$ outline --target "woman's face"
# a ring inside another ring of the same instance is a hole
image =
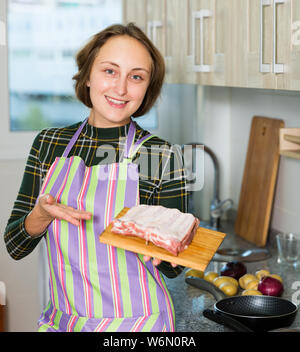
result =
[[[89,123],[97,127],[114,127],[123,125],[129,122],[132,115],[138,109],[142,102],[148,87],[150,80],[152,60],[150,55],[146,48],[137,40],[126,35],[111,37],[100,49],[95,59],[91,69],[89,80],[87,84],[90,88],[90,97],[93,105],[89,119]]]

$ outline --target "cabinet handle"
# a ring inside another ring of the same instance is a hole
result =
[[[203,9],[199,11],[194,11],[192,14],[192,45],[191,45],[193,61],[193,71],[196,72],[211,72],[211,66],[204,63],[204,31],[203,26],[204,22],[204,18],[211,17],[212,15],[211,11],[206,9]],[[196,56],[195,42],[196,38],[196,19],[200,19],[200,63],[198,66],[195,62]]]
[[[260,5],[261,6],[260,13],[261,17],[260,22],[260,72],[263,73],[267,73],[271,72],[271,64],[269,64],[263,63],[263,49],[264,45],[263,44],[264,30],[263,19],[264,21],[263,11],[265,6],[271,6],[271,0],[261,0]]]
[[[163,27],[163,25],[161,21],[148,21],[147,24],[147,34],[148,36],[156,47],[157,44],[157,28],[162,27]]]
[[[277,5],[279,4],[283,4],[287,1],[285,0],[274,0],[273,15],[273,72],[276,73],[283,73],[284,71],[284,64],[281,64],[277,63]]]

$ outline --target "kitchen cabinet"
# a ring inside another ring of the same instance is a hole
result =
[[[191,83],[207,85],[225,85],[229,82],[230,72],[229,68],[230,64],[229,39],[230,41],[229,16],[229,8],[226,2],[219,0],[190,0],[184,1],[185,9],[182,9],[182,15],[181,32],[185,34],[185,42],[182,43],[182,68],[187,72],[183,83]]]
[[[139,27],[146,33],[147,31],[147,0],[138,0],[140,1],[132,0],[123,0],[122,5],[123,3],[123,23],[126,23],[133,22]]]
[[[293,0],[145,0],[124,0],[124,22],[133,21],[143,29],[157,46],[165,58],[167,72],[166,77],[166,83],[187,83],[207,85],[275,89],[300,90],[300,1]]]
[[[300,6],[299,1],[293,0],[230,0],[230,4],[232,16],[231,27],[232,39],[231,43],[232,63],[231,86],[236,86],[254,88],[300,90]]]

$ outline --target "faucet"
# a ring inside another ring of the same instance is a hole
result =
[[[198,145],[203,145],[205,151],[210,157],[213,163],[214,171],[213,197],[210,206],[210,212],[209,227],[214,230],[220,229],[220,223],[221,217],[226,210],[230,209],[233,205],[233,200],[228,198],[220,202],[219,194],[220,176],[220,170],[218,161],[216,156],[214,152],[207,146],[201,143],[188,143],[184,145],[191,145],[193,149]],[[183,151],[184,146],[182,146]]]

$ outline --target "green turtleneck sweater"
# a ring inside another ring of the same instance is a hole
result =
[[[28,255],[37,245],[45,233],[38,237],[31,237],[26,231],[24,225],[25,219],[34,206],[40,192],[41,186],[49,168],[56,158],[62,155],[68,143],[82,122],[63,128],[52,128],[42,130],[35,138],[28,157],[22,182],[20,187],[19,192],[5,230],[4,238],[8,252],[12,258],[18,260]],[[141,204],[160,205],[171,208],[176,208],[183,212],[187,212],[187,191],[184,170],[182,166],[182,157],[178,148],[174,148],[167,142],[157,137],[154,137],[145,142],[133,161],[139,164],[139,191]],[[81,157],[87,166],[92,166],[100,163],[107,164],[119,161],[122,157],[125,139],[127,135],[129,124],[121,127],[111,128],[98,128],[86,123],[78,139],[70,152],[69,156],[76,155]],[[168,276],[175,276],[180,272],[179,267],[174,271],[170,265],[163,263],[158,267]],[[135,141],[149,133],[136,124],[136,130]]]

